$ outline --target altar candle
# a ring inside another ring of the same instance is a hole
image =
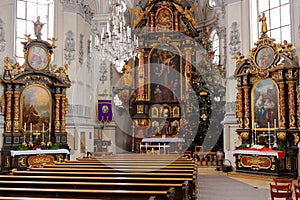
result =
[[[274,119],[274,131],[275,133],[275,129],[278,127],[276,127],[277,123],[276,125],[276,119]]]
[[[42,125],[42,132],[44,132],[44,122]]]
[[[30,132],[32,132],[32,123],[30,123]]]
[[[26,121],[24,124],[24,130],[26,133]]]
[[[256,126],[257,126],[255,122],[254,126],[255,136],[255,146],[256,144],[257,137]]]
[[[268,122],[268,129],[269,141],[268,140],[269,144],[269,149],[271,147],[270,134],[270,122]]]

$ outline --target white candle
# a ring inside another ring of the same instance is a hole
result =
[[[49,123],[49,134],[51,131],[51,123]]]
[[[275,133],[275,129],[278,127],[276,127],[277,123],[276,125],[276,119],[274,119],[274,131]]]
[[[24,124],[24,130],[26,133],[26,121]]]
[[[268,122],[268,128],[269,142],[269,148],[271,148],[270,134],[270,122]]]
[[[30,132],[32,132],[32,123],[30,123]]]
[[[257,126],[255,122],[254,126],[255,136],[255,146],[256,144],[257,136],[256,133],[257,135],[256,130],[256,126]]]
[[[42,125],[42,132],[44,132],[44,122]]]

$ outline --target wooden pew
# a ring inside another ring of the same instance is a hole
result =
[[[17,183],[30,183],[35,182],[33,189],[64,189],[66,190],[79,189],[83,191],[89,189],[96,190],[100,194],[99,187],[103,193],[109,191],[106,195],[115,196],[113,191],[120,190],[129,191],[138,198],[138,194],[134,191],[147,192],[152,191],[164,193],[163,197],[156,197],[156,199],[187,199],[194,199],[197,193],[196,187],[197,173],[197,166],[194,161],[180,158],[174,160],[163,157],[149,161],[150,157],[142,156],[115,156],[114,155],[107,159],[103,157],[100,159],[85,158],[74,161],[69,161],[62,163],[56,163],[53,165],[44,165],[43,168],[31,168],[27,171],[19,171],[13,170],[11,175],[0,175],[0,188],[12,188],[15,185],[25,185]],[[166,197],[166,191],[170,191],[171,187],[174,194],[170,197]],[[65,195],[66,191],[62,191],[61,197],[67,198]],[[148,192],[146,198],[145,196],[141,199],[150,199]],[[11,180],[12,184],[4,185]],[[88,193],[89,198],[94,196]],[[119,194],[118,199],[123,195]],[[101,195],[97,195],[98,200]],[[1,189],[0,190],[1,197]]]
[[[161,200],[173,200],[175,193],[173,187],[166,191],[154,191],[124,190],[105,190],[99,189],[95,190],[89,189],[60,189],[54,188],[56,189],[38,188],[15,188],[17,187],[11,188],[6,188],[0,187],[0,196],[15,197],[20,197],[24,196],[31,197],[38,197],[42,196],[48,198],[64,198],[83,199],[87,198],[94,199],[113,200],[111,199],[134,200],[150,199]]]
[[[54,182],[42,181],[38,182],[26,181],[8,181],[10,182],[0,180],[0,187],[6,187],[10,188],[14,187],[31,188],[36,188],[59,189],[89,189],[96,190],[101,188],[101,190],[124,190],[155,191],[163,190],[164,191],[173,188],[175,192],[174,196],[174,200],[188,199],[188,184],[186,180],[183,184],[177,183],[166,183],[168,184],[160,183],[117,183],[95,182],[70,182],[64,181]]]
[[[88,177],[52,176],[28,176],[6,175],[0,175],[0,179],[3,184],[10,183],[16,183],[21,182],[25,184],[14,185],[22,188],[26,183],[30,183],[27,187],[31,187],[31,183],[35,183],[41,188],[46,187],[50,188],[52,183],[57,184],[52,187],[58,188],[61,186],[65,188],[71,188],[75,186],[77,188],[94,188],[98,186],[102,189],[103,188],[110,188],[115,187],[115,189],[127,188],[133,189],[135,188],[139,190],[148,190],[153,188],[162,189],[166,189],[166,187],[171,186],[175,189],[175,193],[174,200],[180,199],[186,199],[190,191],[189,188],[188,181],[183,178],[159,178],[143,177],[145,178],[137,177]],[[45,182],[49,184],[46,186],[42,186]],[[0,187],[4,187],[1,183]],[[64,184],[58,184],[62,182]]]

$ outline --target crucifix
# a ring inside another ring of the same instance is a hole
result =
[[[36,132],[32,134],[36,136],[36,139],[38,139],[38,138],[41,133],[36,131]]]

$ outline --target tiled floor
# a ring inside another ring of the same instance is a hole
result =
[[[198,180],[199,188],[199,192],[198,199],[203,200],[265,200],[269,198],[269,185],[272,181],[272,177],[265,177],[251,176],[235,174],[234,172],[229,175],[221,171],[218,171],[214,168],[199,168],[199,176]]]

